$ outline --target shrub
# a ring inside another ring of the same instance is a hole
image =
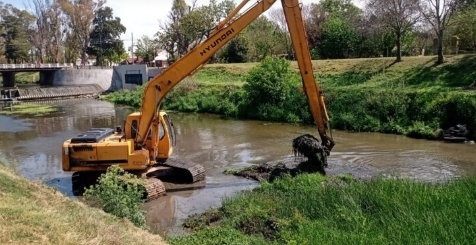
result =
[[[267,57],[261,61],[259,65],[251,69],[246,77],[243,88],[246,94],[245,101],[244,113],[247,117],[265,120],[276,121],[294,122],[301,121],[301,114],[307,113],[296,109],[302,107],[302,103],[306,101],[298,98],[306,96],[302,93],[298,93],[299,79],[298,74],[293,71],[290,66],[290,62],[281,58],[273,58]]]
[[[101,207],[106,212],[121,218],[127,218],[134,224],[139,227],[144,229],[148,229],[146,222],[146,215],[141,209],[140,205],[143,203],[143,188],[141,184],[142,180],[138,178],[134,175],[126,172],[118,166],[114,165],[109,167],[106,173],[101,175],[97,184],[86,189],[84,196],[89,203],[93,203]]]

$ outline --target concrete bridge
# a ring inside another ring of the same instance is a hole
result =
[[[3,80],[3,88],[10,87],[15,87],[15,74],[19,72],[39,72],[40,78],[40,85],[52,85],[54,80],[54,75],[56,71],[66,68],[73,68],[73,63],[54,63],[50,64],[0,64],[0,72],[2,76]]]

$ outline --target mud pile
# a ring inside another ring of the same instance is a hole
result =
[[[286,163],[271,164],[267,163],[250,167],[237,171],[232,172],[233,175],[256,180],[261,182],[266,181],[272,182],[277,178],[286,175],[295,176],[301,173],[315,173],[317,172],[323,175],[326,175],[325,168],[327,165],[327,157],[329,152],[326,147],[322,146],[318,139],[309,134],[305,134],[298,137],[293,140],[293,153],[296,158],[304,159],[301,157],[306,157],[308,161],[302,161],[298,164]]]

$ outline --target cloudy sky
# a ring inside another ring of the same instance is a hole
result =
[[[114,16],[120,17],[122,23],[127,29],[126,33],[121,35],[126,47],[131,45],[133,34],[134,42],[143,35],[147,35],[152,38],[158,30],[159,26],[159,22],[165,19],[167,14],[170,10],[172,5],[172,0],[107,0],[107,6],[110,6],[113,10]],[[29,2],[28,0],[2,0],[2,2],[11,4],[19,8],[24,8],[25,4]],[[311,3],[318,3],[320,0],[301,0],[299,1],[306,4]],[[209,0],[197,0],[197,4],[200,5],[208,4]],[[365,0],[353,0],[357,6],[361,6],[361,3]],[[273,8],[281,6],[278,0]],[[238,4],[242,0],[233,0]],[[255,0],[251,0],[250,3],[255,3]],[[189,3],[193,0],[185,0]]]

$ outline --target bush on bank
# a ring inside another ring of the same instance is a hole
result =
[[[435,139],[441,137],[441,131],[457,124],[466,124],[470,132],[470,137],[476,138],[476,93],[457,89],[450,86],[434,89],[426,88],[417,84],[411,87],[394,78],[394,74],[380,74],[379,82],[369,87],[362,84],[372,79],[373,74],[363,71],[321,75],[319,78],[321,86],[325,92],[327,108],[330,116],[332,128],[353,131],[368,131],[401,134],[417,138]],[[175,87],[165,98],[161,108],[186,112],[196,112],[221,114],[231,118],[252,119],[296,123],[313,123],[304,93],[299,92],[300,76],[290,68],[290,63],[284,59],[266,58],[247,73],[243,87],[230,81],[229,85],[213,84],[187,79]],[[143,87],[133,91],[119,91],[106,96],[106,100],[116,103],[140,107]],[[430,72],[432,76],[418,75],[419,84],[424,84],[426,80],[434,79],[435,70]],[[200,75],[200,79],[206,80],[208,71]],[[404,76],[415,72],[410,70]]]

